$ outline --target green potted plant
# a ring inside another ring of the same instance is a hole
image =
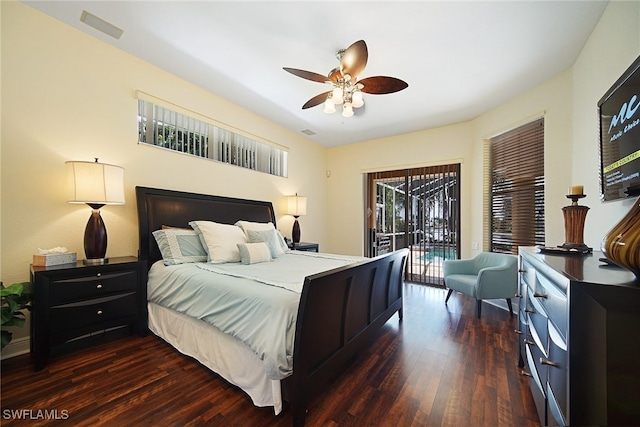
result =
[[[30,311],[31,293],[31,286],[30,282],[14,283],[6,288],[0,281],[1,313],[1,340],[0,349],[4,349],[5,346],[10,343],[13,333],[8,331],[4,328],[10,326],[22,327],[25,322],[25,314],[22,310],[26,309]]]

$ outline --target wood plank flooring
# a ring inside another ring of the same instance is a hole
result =
[[[396,315],[385,325],[371,347],[359,354],[346,374],[332,383],[329,388],[311,403],[307,417],[307,426],[537,426],[539,422],[527,381],[517,366],[516,318],[489,304],[483,303],[482,319],[476,319],[474,299],[454,293],[448,304],[444,304],[445,290],[409,283],[405,287],[404,321],[399,322]],[[173,426],[290,426],[293,421],[289,407],[276,417],[271,408],[255,408],[247,395],[195,361],[180,354],[157,337],[151,335],[147,337],[132,336],[52,358],[43,371],[33,372],[28,354],[2,361],[0,422],[3,426],[46,425],[51,422],[37,418],[56,416],[67,419],[55,421],[58,425],[91,426],[131,426],[150,425]],[[29,417],[27,421],[11,418],[17,409]]]

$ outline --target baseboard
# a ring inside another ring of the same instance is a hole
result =
[[[0,357],[2,360],[21,355],[26,354],[30,352],[30,337],[20,337],[12,340],[2,351]]]
[[[483,302],[487,303],[502,309],[508,312],[509,310],[506,300],[507,299],[492,299],[490,300],[483,300]],[[512,298],[512,302],[513,312],[516,317],[519,309],[519,307],[516,301],[520,299],[518,298]]]

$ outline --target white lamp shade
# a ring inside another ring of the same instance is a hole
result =
[[[291,215],[296,216],[306,215],[307,205],[307,199],[308,198],[296,195],[294,196],[287,196],[287,214]]]
[[[333,102],[332,98],[327,98],[327,99],[324,104],[324,109],[323,111],[328,114],[331,114],[335,112],[336,111],[335,106],[335,105]]]
[[[343,97],[343,92],[342,88],[338,87],[335,87],[332,92],[332,99],[334,104],[342,104],[344,100]]]
[[[73,161],[68,161],[66,164],[70,193],[68,203],[104,204],[125,204],[124,189],[124,168],[117,166],[95,162]]]
[[[364,105],[364,102],[362,92],[358,91],[357,91],[353,93],[352,98],[352,104],[353,108],[358,108]]]
[[[350,102],[346,102],[345,104],[344,102],[342,116],[345,117],[350,117],[354,115],[352,105]]]

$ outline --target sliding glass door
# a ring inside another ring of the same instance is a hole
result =
[[[431,285],[443,285],[442,274],[442,264],[445,259],[456,259],[459,253],[460,215],[459,199],[460,189],[459,183],[460,165],[454,164],[371,173],[367,175],[367,220],[366,246],[369,256],[374,256],[401,248],[410,248],[410,254],[406,267],[408,280]]]

